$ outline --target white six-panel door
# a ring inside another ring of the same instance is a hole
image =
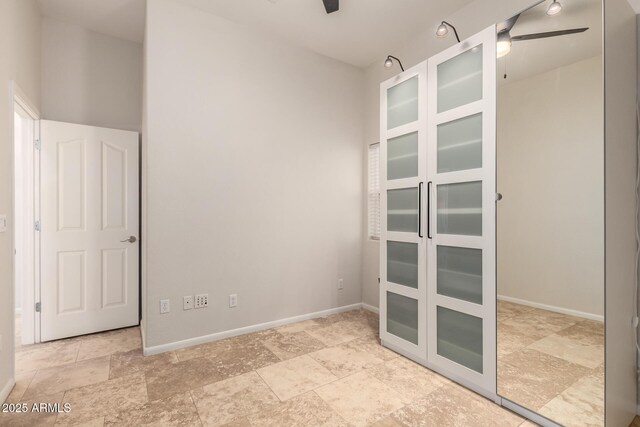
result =
[[[429,235],[427,240],[428,264],[428,357],[430,365],[454,379],[488,396],[496,396],[496,340],[495,309],[496,294],[495,259],[495,217],[496,61],[496,31],[491,27],[429,59],[428,155]]]
[[[427,113],[426,95],[427,87],[426,61],[381,84],[381,146],[380,155],[381,187],[380,314],[380,335],[383,343],[418,361],[426,362],[426,250],[424,238],[426,233],[424,217],[424,185],[427,171],[426,152],[427,129],[426,125]]]
[[[45,341],[129,326],[138,325],[139,283],[139,140],[138,133],[42,120],[41,128],[41,340]]]

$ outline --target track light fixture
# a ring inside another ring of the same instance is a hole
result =
[[[440,25],[438,27],[436,31],[436,36],[441,38],[445,37],[448,33],[448,29],[449,27],[453,29],[456,38],[459,43],[460,41],[457,31],[455,27],[449,23],[445,21],[442,21]]]
[[[403,73],[405,71],[401,62],[398,58],[394,57],[395,56],[388,55],[384,63],[384,67],[386,68],[390,68],[393,66],[394,62],[393,60],[396,60],[398,63]]]
[[[561,3],[556,0],[553,0],[551,4],[549,6],[546,13],[550,16],[556,15],[562,11],[562,7]]]
[[[508,54],[511,50],[512,42],[511,37],[509,31],[504,31],[499,33],[497,37],[497,58],[500,58]]]

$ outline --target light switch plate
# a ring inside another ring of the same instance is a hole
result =
[[[190,310],[194,308],[194,300],[193,296],[184,296],[183,301],[183,309],[186,310]]]
[[[8,224],[7,223],[7,216],[6,214],[2,214],[1,216],[0,214],[0,233],[6,232]]]
[[[230,308],[237,307],[238,301],[238,299],[237,294],[231,294],[233,295],[229,295],[229,306]]]

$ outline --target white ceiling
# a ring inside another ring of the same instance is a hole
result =
[[[145,0],[38,0],[43,15],[80,26],[100,33],[137,42],[142,42],[144,37],[145,19]]]
[[[560,0],[563,6],[562,12],[554,16],[547,16],[546,12],[549,2],[543,3],[521,14],[511,31],[512,36],[576,28],[589,27],[586,32],[549,38],[524,41],[513,42],[511,52],[498,60],[498,83],[505,83],[504,79],[500,77],[506,72],[508,76],[506,82],[510,82],[549,71],[556,68],[574,63],[600,54],[602,49],[602,5],[600,0]]]
[[[470,0],[341,0],[339,12],[326,15],[322,0],[178,0],[227,19],[280,37],[291,43],[356,66],[365,67],[376,61],[383,61],[386,56],[416,35],[426,30],[436,22],[472,1]]]
[[[321,0],[178,0],[234,22],[280,37],[287,42],[360,67],[365,67],[376,61],[381,61],[390,53],[449,14],[468,4],[472,0],[342,0],[339,11],[329,15],[326,14]],[[79,25],[94,31],[138,42],[143,41],[144,31],[145,0],[39,0],[43,15]]]

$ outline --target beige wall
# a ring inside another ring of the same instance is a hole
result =
[[[153,346],[361,302],[362,191],[363,187],[362,132],[362,70],[251,32],[247,28],[170,0],[148,2],[146,53],[146,179],[146,346]],[[182,296],[209,293],[209,309],[182,311]],[[172,301],[172,313],[159,315],[159,301],[166,298]],[[238,294],[239,307],[228,309],[228,294]],[[344,278],[344,290],[338,291],[337,279]]]
[[[531,77],[502,85],[498,89],[498,110],[497,161],[498,191],[504,195],[498,204],[497,217],[498,295],[597,317],[604,315],[604,165],[602,56],[598,56]]]
[[[439,23],[444,19],[456,26],[461,39],[467,38],[491,25],[506,19],[536,3],[536,0],[477,0],[449,16],[433,16],[425,25],[425,31],[402,46],[388,53],[399,57],[406,69],[455,44],[455,38],[451,32],[447,38],[440,39],[435,36],[435,31]],[[372,64],[366,69],[365,80],[365,147],[379,141],[379,124],[380,106],[379,99],[380,83],[401,72],[397,65],[390,69],[383,68],[384,57]],[[362,267],[363,289],[362,299],[364,303],[375,307],[379,306],[379,241],[367,240],[367,199],[365,190],[362,201],[363,223],[363,234]],[[364,167],[363,176],[365,184],[368,171]],[[361,156],[366,160],[366,148]]]
[[[40,104],[40,16],[36,0],[2,0],[0,4],[0,213],[8,215],[10,231],[12,226],[12,158],[13,136],[13,105],[10,95],[10,81],[15,80],[21,89],[38,108]],[[1,338],[0,355],[0,394],[12,379],[14,360],[13,314],[12,269],[12,231],[0,233],[0,297],[0,334]]]
[[[72,24],[65,23],[49,18],[44,18],[42,25],[42,113],[45,119],[127,130],[140,131],[142,110],[142,44],[97,33]]]

